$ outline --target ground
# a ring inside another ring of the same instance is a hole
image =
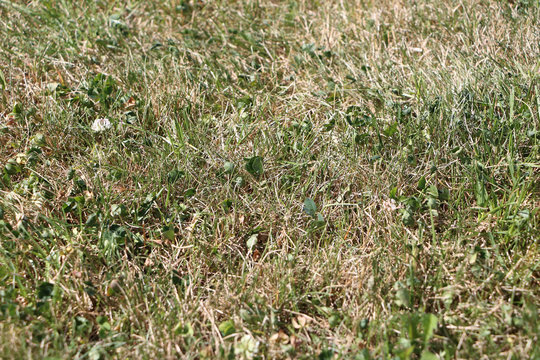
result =
[[[539,359],[538,350],[540,161],[540,5],[536,0],[302,1],[239,0],[193,1],[14,1],[0,0],[0,358],[334,359]]]

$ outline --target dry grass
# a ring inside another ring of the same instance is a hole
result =
[[[192,1],[112,2],[108,1],[16,2],[0,0],[0,67],[6,83],[0,95],[0,162],[4,167],[0,184],[0,255],[0,354],[7,358],[109,358],[401,358],[533,358],[538,355],[538,248],[540,72],[539,6],[533,1],[383,1]],[[114,126],[101,134],[90,130],[93,120],[108,117]],[[246,168],[247,158],[262,157],[264,173],[256,176]],[[323,220],[311,217],[303,210],[305,198],[312,198]],[[438,318],[433,337],[422,323],[429,313]]]

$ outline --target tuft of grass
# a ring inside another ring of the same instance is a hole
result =
[[[538,358],[540,161],[540,8],[535,1],[335,1],[45,1],[24,2],[0,0],[0,358],[49,358],[346,359],[396,358],[401,359]]]

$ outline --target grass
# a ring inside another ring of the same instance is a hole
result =
[[[540,161],[540,8],[536,0],[496,1],[206,1],[0,1],[0,358],[22,358],[351,359],[532,359],[538,357]],[[92,123],[105,117],[112,126],[94,132]]]

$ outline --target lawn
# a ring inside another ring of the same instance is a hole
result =
[[[128,0],[56,0],[16,1],[0,0],[0,358],[11,359],[365,359],[539,359],[540,279],[540,3],[536,0],[422,0],[414,1]]]

